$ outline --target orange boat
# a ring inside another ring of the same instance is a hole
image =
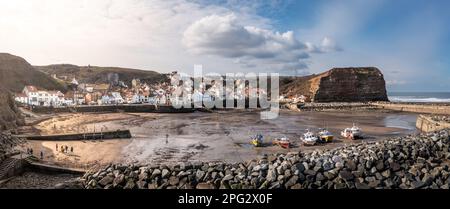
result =
[[[290,140],[286,137],[282,137],[280,138],[276,138],[273,142],[274,145],[278,145],[279,146],[286,149],[290,148]]]

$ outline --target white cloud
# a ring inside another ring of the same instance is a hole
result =
[[[0,51],[12,53],[23,57],[36,66],[57,63],[69,63],[81,65],[119,66],[155,70],[163,72],[177,70],[189,72],[195,64],[203,64],[205,70],[223,73],[231,71],[301,71],[306,69],[311,55],[306,44],[302,42],[290,31],[283,33],[275,31],[271,20],[257,15],[256,10],[266,3],[236,5],[232,0],[227,5],[215,4],[206,4],[185,0],[34,0],[18,0],[12,1],[0,0]],[[276,7],[279,1],[273,1],[268,5]]]
[[[307,47],[308,52],[315,53],[325,53],[329,52],[342,51],[342,48],[339,46],[337,44],[334,40],[328,37],[326,37],[320,42],[322,43],[318,46],[314,45],[313,43],[307,42],[305,43]]]
[[[387,80],[386,83],[386,85],[390,86],[394,86],[403,85],[407,84],[407,82],[403,80]]]
[[[203,55],[214,55],[227,58],[234,58],[236,63],[240,64],[246,67],[258,67],[272,71],[296,71],[308,68],[305,59],[310,58],[310,52],[318,52],[323,53],[333,51],[338,48],[334,41],[326,37],[320,46],[316,46],[311,43],[304,43],[297,39],[292,31],[281,33],[276,31],[264,29],[252,26],[243,25],[235,14],[231,13],[226,15],[213,15],[204,17],[195,22],[187,28],[183,35],[183,44],[191,53]]]

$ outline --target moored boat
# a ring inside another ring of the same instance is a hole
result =
[[[305,133],[301,139],[301,141],[302,141],[304,145],[309,146],[317,145],[316,144],[318,140],[318,137],[312,132],[308,130],[307,131],[306,133]]]
[[[341,136],[345,138],[355,140],[355,139],[359,139],[363,138],[361,129],[354,124],[353,125],[351,128],[347,128],[345,129],[341,132]]]
[[[332,142],[334,138],[333,134],[326,129],[321,129],[318,134],[319,136],[320,141],[325,143]]]
[[[258,147],[262,146],[263,142],[263,136],[260,134],[256,134],[258,135],[253,136],[251,140],[251,144],[256,147]]]
[[[282,137],[274,139],[273,144],[276,145],[280,146],[281,147],[286,149],[290,148],[290,140],[285,136],[283,137]]]

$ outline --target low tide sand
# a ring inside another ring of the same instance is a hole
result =
[[[122,139],[86,141],[66,141],[62,142],[46,141],[30,141],[22,147],[32,147],[35,155],[39,157],[40,151],[44,152],[44,162],[71,167],[85,168],[112,163],[174,163],[182,161],[220,161],[235,162],[251,159],[265,153],[283,152],[318,149],[329,149],[351,143],[360,143],[360,141],[352,141],[337,138],[334,143],[312,147],[305,147],[299,144],[299,138],[307,128],[315,131],[321,127],[327,127],[337,137],[341,130],[355,123],[364,130],[365,140],[381,140],[387,137],[410,134],[416,131],[415,126],[416,114],[402,113],[358,112],[300,112],[282,111],[279,117],[273,120],[261,120],[259,112],[251,111],[222,111],[224,112],[206,113],[200,112],[181,114],[155,114],[149,113],[137,114],[121,113],[99,114],[62,114],[33,126],[34,133],[47,134],[76,133],[74,132],[126,129],[131,129],[133,139]],[[257,148],[250,146],[249,141],[251,134],[260,133],[264,135],[266,141],[269,145],[273,138],[281,136],[288,136],[297,146],[288,150],[275,146],[269,146]],[[56,150],[56,144],[75,148],[74,152],[62,153]]]

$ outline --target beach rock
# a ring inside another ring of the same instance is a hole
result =
[[[289,188],[297,183],[298,177],[299,176],[293,176],[285,183],[285,187],[288,188]]]
[[[323,169],[324,171],[328,171],[334,168],[334,165],[333,164],[329,162],[325,162],[323,165]]]
[[[204,182],[197,184],[196,189],[215,189],[216,187],[211,183],[202,183]]]
[[[175,176],[171,176],[169,179],[168,183],[173,186],[179,185],[177,184],[180,182],[179,178]]]
[[[170,174],[170,171],[167,169],[163,169],[161,173],[161,177],[163,178],[167,178]]]
[[[196,180],[199,181],[205,176],[205,171],[201,170],[197,170],[196,175]]]
[[[347,181],[350,181],[354,179],[354,177],[352,173],[348,171],[342,170],[344,171],[340,171],[339,173],[339,177]]]
[[[355,185],[356,189],[370,189],[371,187],[364,183],[362,183],[356,182]]]
[[[396,163],[397,162],[392,162],[391,164],[390,162],[390,167],[393,172],[399,171],[401,168],[400,164]]]
[[[228,181],[234,179],[234,176],[232,175],[227,175],[221,180],[224,181]]]
[[[101,186],[105,186],[112,183],[114,179],[112,176],[108,175],[107,175],[98,182]]]
[[[126,189],[135,189],[136,185],[134,181],[135,180],[129,179],[126,184],[123,188]]]

